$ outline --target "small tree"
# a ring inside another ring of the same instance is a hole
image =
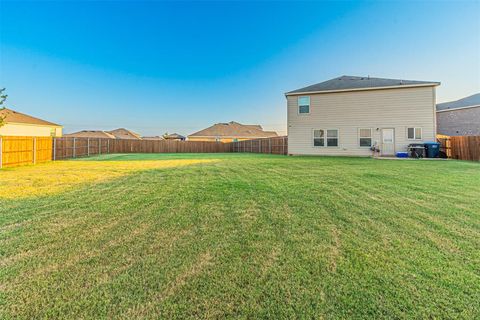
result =
[[[8,96],[3,92],[5,92],[5,88],[1,88],[3,89],[0,89],[0,111],[4,109],[5,109],[4,104]],[[0,116],[0,127],[1,127],[5,124],[4,122],[5,116]]]

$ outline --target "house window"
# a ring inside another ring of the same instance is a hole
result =
[[[302,97],[298,97],[298,113],[301,114],[309,114],[310,112],[310,97],[308,96],[300,96]]]
[[[320,129],[318,130],[314,130],[314,137],[313,142],[315,147],[319,146],[321,147],[325,146],[325,140],[324,142],[325,137],[324,130]]]
[[[422,128],[414,127],[411,127],[407,128],[407,139],[412,140],[421,140],[422,138]]]
[[[327,131],[327,147],[337,147],[338,145],[338,130],[336,129],[330,129],[328,130]]]
[[[362,147],[371,147],[372,145],[372,129],[368,128],[363,128],[359,129],[359,146]]]
[[[314,129],[313,132],[313,145],[316,147],[338,147],[339,143],[339,139],[338,130],[336,129],[326,129],[328,130],[320,129]]]

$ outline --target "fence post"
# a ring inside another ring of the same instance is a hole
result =
[[[285,154],[285,137],[283,137],[282,142],[282,149],[284,156]]]
[[[33,137],[33,164],[36,164],[36,137]]]
[[[101,154],[101,140],[99,137],[98,142],[98,154]]]
[[[269,138],[269,152],[271,155],[272,151],[271,145],[272,141],[272,138]]]
[[[107,153],[109,154],[110,153],[109,146],[110,142],[109,144],[110,140],[109,138],[107,141]]]
[[[0,137],[0,169],[2,168],[3,162],[2,163],[3,159],[3,155],[2,151],[3,141],[1,135]]]
[[[52,158],[53,156],[53,161],[57,160],[56,159],[56,139],[57,138],[53,137],[53,153]]]
[[[89,156],[90,152],[90,138],[87,138],[87,156]]]
[[[73,141],[73,158],[76,158],[76,139],[74,136]]]

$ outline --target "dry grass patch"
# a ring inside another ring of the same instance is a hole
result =
[[[178,167],[215,162],[217,160],[211,159],[187,159],[183,160],[112,161],[61,161],[32,166],[18,167],[0,171],[0,198],[11,199],[49,195],[65,191],[81,184],[106,181],[112,179],[134,172],[156,169],[170,169]]]

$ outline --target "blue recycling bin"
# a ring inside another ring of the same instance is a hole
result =
[[[425,142],[424,145],[425,145],[426,157],[429,158],[437,158],[439,157],[440,143],[436,142]]]

